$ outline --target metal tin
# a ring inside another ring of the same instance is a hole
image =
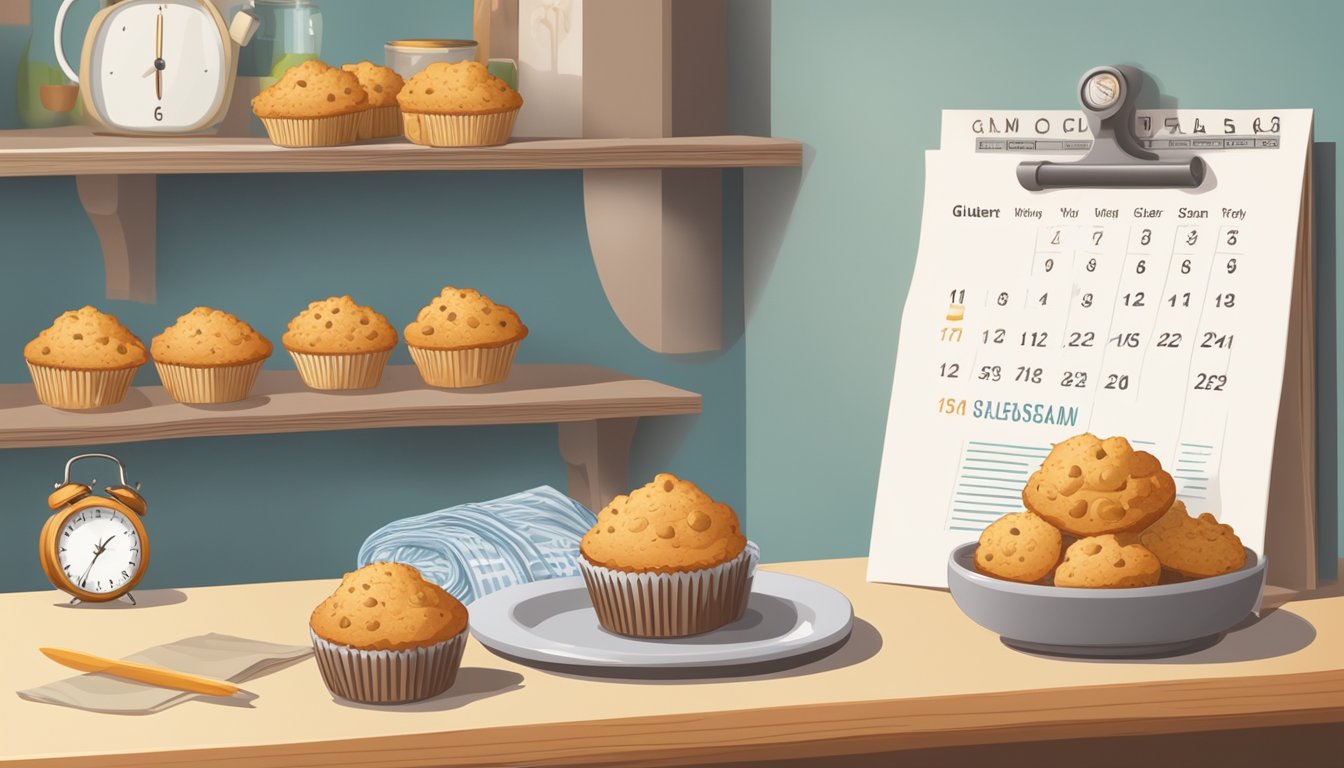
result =
[[[473,40],[451,39],[406,39],[391,41],[385,44],[385,64],[407,80],[433,62],[473,61],[477,57],[478,43]]]

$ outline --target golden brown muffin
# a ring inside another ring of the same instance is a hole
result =
[[[434,62],[412,77],[396,98],[403,111],[415,113],[465,115],[483,114],[518,109],[523,105],[523,98],[501,79],[490,74],[486,66],[476,61]]]
[[[580,552],[590,563],[619,571],[671,573],[711,568],[734,559],[744,551],[747,541],[739,529],[739,520],[730,506],[713,500],[694,483],[667,473],[660,473],[648,484],[625,495],[618,496],[598,514],[596,524],[580,541]]]
[[[1043,519],[1031,512],[1005,514],[983,530],[975,554],[975,567],[980,573],[1005,580],[1027,583],[1038,582],[1050,573],[1059,563],[1062,547],[1062,541],[1060,532]]]
[[[1102,440],[1088,432],[1056,444],[1037,471],[1031,475],[1022,495],[1025,506],[1064,532],[1081,537],[1142,530],[1168,510],[1175,499],[1175,482],[1151,453],[1133,450],[1126,438],[1112,437]]]
[[[402,650],[429,646],[456,637],[467,627],[468,615],[466,607],[434,583],[424,580],[416,568],[400,563],[381,562],[371,564],[345,575],[336,591],[314,609],[310,619],[310,627],[320,637],[330,642],[361,650]]]
[[[1220,523],[1208,512],[1195,517],[1190,516],[1184,503],[1178,500],[1160,519],[1139,535],[1140,542],[1157,557],[1163,566],[1190,578],[1203,578],[1236,571],[1244,565],[1246,558],[1244,545],[1229,525]]]
[[[151,353],[156,362],[185,366],[202,367],[233,365],[253,362],[267,358],[272,352],[272,343],[245,322],[231,314],[207,307],[200,306],[179,317],[175,323],[153,338],[151,345]]]
[[[504,305],[496,303],[473,289],[447,286],[418,312],[416,320],[405,327],[404,336],[408,345],[429,349],[447,350],[500,347],[520,341],[528,334],[528,329],[512,309]]]
[[[317,118],[337,116],[361,111],[369,107],[369,98],[355,73],[332,67],[319,60],[309,60],[286,71],[280,80],[252,99],[253,112],[260,118]]]
[[[71,369],[104,370],[131,368],[144,364],[148,359],[148,353],[143,342],[112,315],[103,313],[90,305],[80,309],[64,312],[24,347],[24,356],[27,361],[39,365]]]
[[[1139,544],[1125,544],[1115,535],[1109,534],[1079,539],[1066,550],[1064,559],[1055,571],[1054,584],[1059,587],[1092,588],[1114,588],[1152,586],[1158,584],[1161,576],[1161,565],[1156,556]]]
[[[379,107],[398,106],[397,97],[404,85],[404,79],[391,68],[376,65],[367,60],[356,63],[343,65],[341,69],[355,74],[368,97],[368,105],[375,108]]]
[[[398,339],[397,332],[383,315],[366,306],[356,304],[348,294],[311,302],[306,309],[291,320],[281,341],[285,348],[293,352],[325,354],[345,354],[384,351],[395,347]]]

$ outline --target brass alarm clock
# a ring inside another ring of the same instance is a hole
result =
[[[63,480],[49,496],[48,505],[53,512],[42,529],[39,544],[39,557],[44,572],[53,585],[72,596],[72,601],[107,602],[125,596],[134,604],[131,591],[144,575],[149,559],[149,541],[141,519],[147,512],[146,502],[137,489],[126,485],[125,467],[115,456],[94,453],[75,456],[67,462]],[[108,459],[117,465],[121,482],[104,488],[105,496],[93,495],[95,480],[88,484],[70,482],[71,470],[76,461],[95,458]]]

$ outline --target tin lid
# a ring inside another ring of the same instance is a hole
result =
[[[477,42],[473,40],[461,39],[406,39],[390,41],[385,45],[390,47],[433,50],[477,47]]]

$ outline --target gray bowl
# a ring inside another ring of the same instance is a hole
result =
[[[949,557],[947,574],[950,591],[959,608],[976,623],[999,634],[1005,644],[1025,650],[1053,654],[1107,657],[1160,656],[1190,652],[1216,643],[1224,633],[1241,622],[1256,608],[1264,584],[1266,560],[1248,549],[1246,565],[1234,572],[1208,578],[1157,586],[1120,589],[1087,589],[1016,583],[984,576],[974,569],[975,542],[955,548]]]

